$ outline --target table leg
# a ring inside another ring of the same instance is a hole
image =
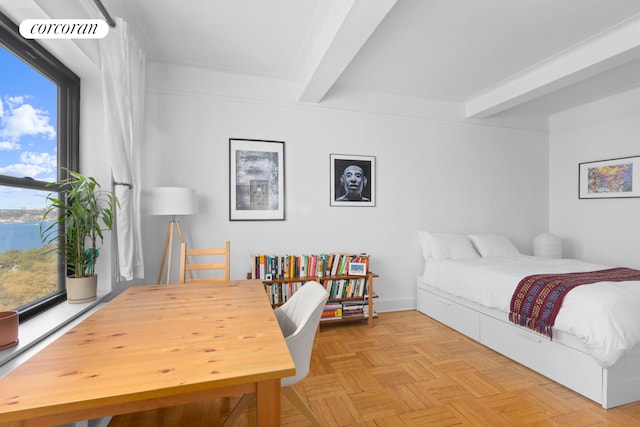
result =
[[[281,380],[278,378],[276,379],[258,382],[256,388],[256,411],[257,425],[260,427],[273,427],[280,426],[281,418]]]

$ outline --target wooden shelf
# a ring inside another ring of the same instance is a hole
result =
[[[339,298],[329,298],[328,302],[343,301],[366,301],[368,297],[366,296],[363,296],[359,297]],[[372,298],[378,298],[378,294],[373,294]]]
[[[301,277],[285,278],[281,278],[269,280],[262,280],[262,282],[266,284],[277,283],[282,283],[303,282],[312,281],[323,282],[329,280],[356,279],[363,278],[375,277],[379,277],[377,274],[370,272],[365,275],[347,275],[325,276]]]
[[[281,278],[269,280],[261,280],[266,285],[281,283],[288,283],[314,281],[318,282],[324,285],[324,282],[334,280],[366,279],[367,295],[357,297],[341,298],[332,298],[328,300],[331,302],[347,302],[362,301],[368,305],[368,315],[355,315],[336,318],[327,318],[321,319],[320,324],[328,324],[343,323],[368,320],[369,327],[373,327],[373,319],[377,318],[377,313],[375,313],[373,305],[373,300],[378,297],[373,291],[373,279],[379,277],[376,273],[370,272],[365,275],[339,275],[335,276],[305,277]],[[272,304],[276,307],[282,304]]]
[[[353,315],[355,316],[350,316],[338,318],[329,318],[321,319],[320,322],[321,326],[323,324],[328,325],[326,324],[354,322],[359,321],[368,320],[369,317],[364,315]],[[373,313],[372,318],[374,319],[378,318],[377,313]]]

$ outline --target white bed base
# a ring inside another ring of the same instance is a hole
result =
[[[417,276],[417,310],[427,315],[480,343],[600,404],[607,409],[640,400],[640,348],[636,347],[633,351],[625,355],[612,367],[602,368],[586,351],[576,337],[561,333],[551,341],[547,338],[529,330],[509,322],[506,314],[451,295],[423,283],[422,278]]]

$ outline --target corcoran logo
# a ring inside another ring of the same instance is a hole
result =
[[[95,39],[104,38],[108,33],[109,29],[108,25],[105,21],[98,19],[28,19],[21,22],[19,29],[22,36],[28,39]]]

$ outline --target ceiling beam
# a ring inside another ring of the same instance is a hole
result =
[[[321,38],[312,39],[309,44],[308,54],[301,74],[299,100],[307,102],[320,102],[358,52],[398,0],[339,0],[330,4],[332,10],[326,10],[327,14],[321,28],[317,33]]]
[[[466,101],[465,110],[467,118],[485,118],[595,75],[614,68],[636,59],[640,58],[640,17],[635,17],[624,23],[594,37],[533,67]]]

